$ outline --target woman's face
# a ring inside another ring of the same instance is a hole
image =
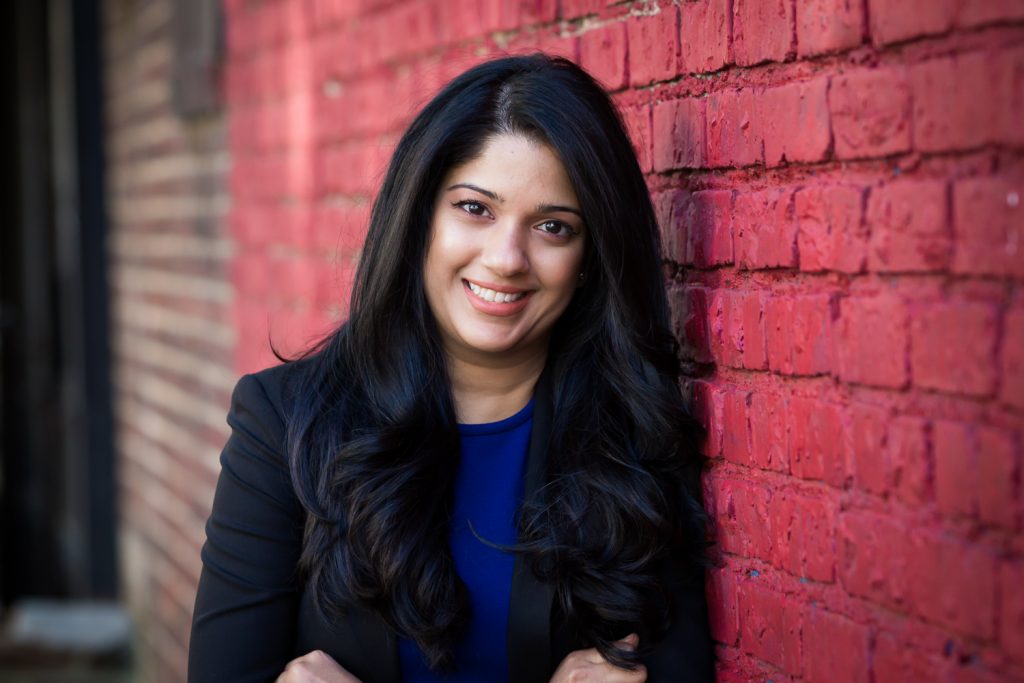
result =
[[[489,138],[478,157],[449,171],[442,181],[435,202],[424,273],[426,295],[448,353],[463,359],[481,361],[503,354],[510,358],[546,353],[550,330],[569,303],[578,284],[587,236],[576,196],[561,161],[549,146],[521,136],[504,134]]]

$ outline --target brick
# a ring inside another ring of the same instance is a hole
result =
[[[652,199],[659,227],[663,258],[679,264],[688,264],[687,255],[687,235],[688,223],[686,219],[686,213],[689,202],[689,193],[683,190],[675,189],[655,195]]]
[[[789,472],[789,426],[787,401],[784,394],[768,390],[753,392],[749,408],[749,421],[751,438],[750,461],[755,467],[766,470]]]
[[[707,165],[713,168],[726,167],[741,167],[763,163],[763,137],[760,120],[756,111],[756,94],[752,88],[742,88],[738,90],[725,90],[710,95],[706,100],[706,113],[705,144]]]
[[[874,683],[898,683],[936,681],[943,680],[944,665],[936,656],[920,651],[892,634],[883,632],[877,636],[871,663]]]
[[[751,452],[749,413],[752,400],[752,392],[733,389],[725,392],[723,404],[723,426],[722,455],[727,460],[742,465],[750,464]]]
[[[739,308],[741,327],[743,333],[742,356],[742,367],[751,370],[762,370],[767,369],[766,339],[764,317],[764,308],[765,296],[763,292],[757,291],[736,292],[733,304]]]
[[[1012,21],[1024,19],[1024,0],[961,0],[957,16],[957,25],[967,27],[972,27],[1002,21]]]
[[[909,78],[913,101],[913,133],[915,150],[926,152],[973,149],[981,146],[998,137],[1000,126],[1000,98],[991,96],[997,90],[1002,77],[990,67],[990,56],[984,53],[976,52],[952,57],[931,60],[909,67]]]
[[[722,568],[708,572],[707,588],[709,617],[709,627],[712,638],[716,641],[728,645],[735,644],[739,636],[738,601],[738,576],[727,568]]]
[[[799,297],[781,296],[772,297],[765,306],[766,326],[768,341],[768,364],[772,371],[792,375],[810,375],[826,373],[831,369],[831,297],[826,294]]]
[[[788,410],[790,427],[789,456],[791,474],[804,479],[823,481],[834,487],[842,486],[844,476],[843,455],[839,435],[842,429],[839,406],[821,399],[798,396],[790,396]]]
[[[801,623],[801,608],[793,599],[767,589],[751,581],[740,583],[738,600],[740,615],[740,645],[742,649],[790,674],[799,674],[802,660]]]
[[[721,455],[724,430],[724,407],[726,390],[709,382],[699,380],[693,383],[694,389],[694,406],[695,414],[706,430],[706,437],[703,444],[703,454],[709,458],[714,458]]]
[[[762,295],[757,292],[741,292],[725,290],[715,290],[711,296],[709,307],[711,352],[715,361],[723,365],[753,369],[765,369],[767,365],[763,317],[761,313],[762,304]]]
[[[929,445],[926,431],[928,427],[925,419],[909,416],[903,416],[892,419],[888,424],[886,446],[890,475],[891,488],[897,498],[905,504],[912,506],[921,506],[930,500],[930,481],[932,469],[929,457]]]
[[[967,516],[988,524],[999,525],[1011,529],[1017,527],[1014,482],[1019,466],[1016,444],[1010,433],[994,427],[941,420],[934,424],[935,472],[936,500],[941,511],[948,516]]]
[[[795,162],[819,162],[827,158],[831,142],[831,124],[827,98],[828,78],[822,77],[808,81],[796,82],[765,90],[758,98],[757,105],[764,145],[764,161],[767,166],[772,167]]]
[[[772,497],[770,508],[770,526],[773,538],[773,563],[791,574],[816,581],[829,583],[834,581],[836,562],[836,549],[835,534],[837,511],[836,501],[826,497],[799,494],[793,491],[784,491]]]
[[[797,54],[802,57],[844,50],[861,44],[865,32],[862,0],[796,0],[796,11]]]
[[[691,263],[698,268],[708,268],[733,262],[733,228],[732,224],[733,202],[733,193],[729,190],[702,190],[692,194],[685,213],[687,241],[686,263]]]
[[[907,601],[909,552],[911,534],[901,525],[885,515],[869,512],[849,511],[841,514],[838,529],[840,547],[839,556],[839,576],[842,586],[851,594],[888,607],[897,608],[903,607]]]
[[[683,73],[706,73],[716,71],[733,62],[732,51],[730,8],[729,0],[702,0],[680,4],[681,38],[680,66]]]
[[[871,235],[868,252],[868,269],[881,272],[912,272],[940,270],[948,265],[952,248],[947,211],[947,187],[944,181],[904,179],[871,189],[868,197],[866,220]]]
[[[1016,559],[1003,561],[1000,570],[1000,592],[1001,598],[998,641],[1004,652],[1019,661],[1024,661],[1024,591],[1019,590],[1024,583],[1024,560]]]
[[[681,351],[685,357],[703,363],[711,362],[711,354],[709,340],[708,317],[708,289],[701,287],[687,287],[680,292],[679,319],[674,322],[673,330],[682,343]]]
[[[952,671],[949,679],[950,683],[1005,683],[1005,676],[985,667],[976,657],[973,657],[965,662],[961,662],[960,666]]]
[[[952,25],[955,16],[956,0],[903,0],[899,2],[891,2],[887,0],[868,0],[871,36],[876,45],[883,45],[903,41],[920,36],[946,32]]]
[[[913,611],[924,618],[965,636],[987,640],[995,637],[997,564],[995,556],[984,548],[956,539],[932,533],[912,533],[905,551],[908,558],[908,601]]]
[[[1016,490],[1016,482],[1021,464],[1018,444],[1012,433],[995,427],[981,426],[978,429],[978,445],[980,454],[978,478],[979,485],[978,496],[978,507],[979,517],[982,523],[1002,526],[1008,529],[1020,528],[1016,503],[1019,497]]]
[[[970,302],[936,303],[925,307],[913,317],[911,325],[911,368],[914,384],[919,387],[975,396],[988,396],[994,393],[996,386],[996,346],[998,327],[997,309],[991,304]],[[950,330],[956,330],[956,334],[950,334]]]
[[[735,199],[734,222],[736,257],[737,264],[740,268],[749,269],[780,267],[793,267],[797,265],[796,244],[796,224],[792,217],[792,189],[774,188],[760,191],[739,193]]]
[[[733,0],[733,37],[735,60],[738,65],[748,66],[767,61],[782,61],[791,50],[794,23],[793,3],[788,0]]]
[[[903,68],[877,68],[845,73],[833,77],[829,94],[829,104],[835,141],[835,156],[840,159],[872,158],[905,152],[911,148],[911,125],[912,113],[909,85]]]
[[[633,17],[627,22],[629,75],[630,83],[635,86],[674,78],[678,72],[679,49],[679,19],[677,7],[667,4],[655,16],[641,16]]]
[[[561,0],[561,18],[566,19],[578,17],[597,12],[610,3],[607,0]]]
[[[1024,308],[1015,308],[1005,313],[1003,338],[1001,346],[1000,373],[999,372],[1000,386],[999,398],[1003,402],[1018,409],[1024,408]]]
[[[653,148],[653,169],[659,172],[679,168],[699,168],[705,165],[707,157],[705,126],[707,99],[686,98],[682,100],[673,100],[656,103],[653,108],[653,138],[656,143]]]
[[[836,333],[834,339],[836,347],[834,353],[837,374],[843,381],[890,388],[903,388],[909,379],[908,366],[909,322],[906,306],[896,295],[879,295],[873,297],[859,296],[840,299],[840,313],[835,325]]]
[[[1021,205],[1021,199],[1024,195],[1024,181],[1006,176],[990,176],[960,180],[953,185],[953,229],[955,245],[951,268],[955,273],[1003,277],[1007,276],[1024,279],[1024,209]]]
[[[839,185],[817,185],[799,189],[795,196],[794,209],[798,232],[797,239],[800,270],[806,271],[832,270],[851,274],[864,271],[867,251],[867,230],[863,220],[863,208],[865,192],[862,188]]]
[[[651,108],[646,106],[622,108],[621,110],[641,172],[647,173],[652,170],[652,149]]]
[[[616,22],[593,29],[580,36],[580,65],[593,75],[607,90],[614,91],[624,87],[627,83],[626,55],[627,51],[626,29],[624,22]]]
[[[885,448],[888,413],[880,408],[865,404],[855,403],[850,405],[847,411],[842,443],[844,456],[845,470],[852,478],[854,484],[857,488],[881,496],[887,495],[889,490],[889,465]]]
[[[870,632],[868,628],[842,616],[814,607],[809,610],[804,623],[804,682],[809,683],[868,683],[870,679],[869,669],[870,653]]]
[[[760,484],[729,478],[716,478],[711,481],[715,506],[715,517],[720,532],[718,539],[723,551],[750,558],[755,558],[769,561],[771,554],[771,545],[773,537],[766,529],[772,493]]]

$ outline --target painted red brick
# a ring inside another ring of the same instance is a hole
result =
[[[740,645],[742,649],[788,673],[796,675],[800,673],[802,658],[801,630],[802,622],[802,610],[800,605],[793,599],[763,587],[753,580],[746,580],[739,585],[738,598],[740,614]]]
[[[748,269],[796,266],[796,224],[792,216],[792,205],[793,191],[784,187],[752,192],[741,192],[736,197],[734,205],[734,234],[737,266]]]
[[[786,84],[782,86],[768,89],[759,95],[757,104],[764,144],[764,159],[767,166],[774,167],[786,163],[804,162],[809,163],[818,162],[827,158],[831,140],[830,114],[827,100],[828,78],[820,77],[812,80]]]
[[[770,298],[765,308],[768,343],[768,363],[771,370],[782,374],[801,375],[811,375],[825,373],[831,369],[831,296],[824,294],[798,297],[780,296]]]
[[[686,262],[691,263],[699,268],[706,268],[733,262],[733,193],[729,190],[704,190],[693,193],[688,203],[685,215],[687,240]]]
[[[647,173],[652,170],[652,154],[651,150],[652,142],[651,111],[649,106],[644,105],[636,107],[620,108],[636,154],[639,166],[643,172]]]
[[[994,139],[1000,142],[1019,147],[1024,145],[1024,128],[1020,124],[1019,112],[1024,108],[1024,48],[1018,47],[1014,49],[1003,49],[996,54],[992,65],[994,98],[993,108],[995,109],[998,126]]]
[[[911,326],[911,367],[914,384],[920,387],[975,396],[988,396],[994,393],[996,386],[996,347],[999,317],[997,308],[992,304],[969,302],[930,304],[914,315]]]
[[[832,78],[829,98],[832,126],[835,138],[835,156],[840,159],[870,158],[905,152],[911,148],[911,125],[912,114],[909,85],[903,67],[868,69],[845,73]]]
[[[632,85],[645,85],[653,81],[667,80],[675,77],[678,71],[679,51],[679,19],[677,7],[667,4],[655,16],[639,16],[631,18],[627,24],[629,51],[629,77]]]
[[[921,652],[903,639],[890,633],[884,632],[876,637],[872,661],[873,683],[899,683],[940,681],[945,667],[937,653]]]
[[[765,369],[767,365],[763,313],[763,295],[758,292],[745,292],[725,290],[716,290],[712,295],[710,303],[710,314],[714,322],[710,328],[712,353],[716,361],[724,365],[754,369]]]
[[[753,392],[749,408],[749,420],[751,439],[750,462],[760,469],[784,472],[789,472],[789,433],[790,427],[788,415],[787,397],[783,393],[767,389]]]
[[[903,179],[869,190],[866,217],[867,225],[871,235],[868,252],[868,270],[883,272],[933,271],[945,268],[950,261],[951,241],[947,208],[948,189],[944,181]]]
[[[836,372],[843,381],[897,389],[906,386],[909,376],[908,368],[909,324],[907,308],[904,302],[894,294],[848,297],[840,300],[840,314],[835,326],[836,331],[834,356],[837,362]]]
[[[882,45],[902,41],[924,35],[943,33],[951,27],[955,17],[956,0],[903,0],[899,2],[892,2],[888,0],[868,0],[871,36],[875,44]]]
[[[940,534],[919,531],[910,535],[906,551],[908,559],[908,601],[913,611],[926,619],[966,636],[987,639],[995,638],[997,562],[995,555],[983,547]]]
[[[696,2],[688,2],[680,4],[681,22],[681,41],[680,64],[682,73],[706,73],[716,71],[733,62],[732,51],[731,22],[729,0],[700,0]]]
[[[842,486],[844,475],[842,444],[840,437],[842,428],[839,406],[818,397],[790,396],[788,404],[788,415],[790,423],[790,467],[792,475],[805,479],[823,481],[834,487]]]
[[[746,465],[750,463],[751,453],[749,413],[752,400],[752,392],[735,389],[725,392],[723,407],[723,428],[722,455],[727,460],[737,464]]]
[[[796,7],[797,55],[802,56],[810,56],[830,52],[841,51],[861,44],[865,31],[864,23],[863,0],[798,0]]]
[[[1004,561],[1000,569],[1000,592],[1001,598],[999,642],[1003,650],[1019,661],[1024,661],[1024,591],[1019,589],[1024,583],[1024,560],[1017,558],[1016,559]]]
[[[956,243],[951,268],[956,273],[1024,278],[1024,205],[1024,181],[1010,176],[988,176],[957,181],[953,186],[953,230]]]
[[[996,427],[984,425],[978,427],[977,435],[979,451],[982,455],[979,463],[978,482],[978,511],[980,520],[986,524],[999,525],[1009,529],[1018,529],[1020,520],[1016,503],[1019,498],[1016,481],[1021,467],[1021,459],[1019,437],[1015,438],[1013,433]]]
[[[1024,408],[1024,308],[1016,308],[1007,312],[1004,319],[1004,330],[1001,348],[1001,354],[999,378],[1000,386],[999,397],[1001,401],[1018,409]]]
[[[969,27],[1000,21],[1010,21],[1024,19],[1024,0],[960,0],[957,17],[957,25]]]
[[[886,446],[892,491],[901,502],[910,506],[918,507],[928,502],[931,497],[930,483],[932,468],[929,456],[928,423],[925,419],[911,416],[901,416],[891,420],[888,425]]]
[[[1001,98],[992,96],[1000,84],[1000,78],[992,68],[990,54],[975,52],[958,56],[931,60],[909,67],[909,78],[913,101],[913,131],[915,149],[925,152],[969,149],[978,147],[999,136]]]
[[[768,561],[771,556],[772,537],[768,530],[769,510],[773,493],[759,484],[731,478],[712,477],[711,484],[720,534],[718,538],[723,551],[747,557]]]
[[[1015,477],[1020,465],[1015,441],[1012,435],[1004,430],[987,426],[941,420],[934,425],[936,499],[940,510],[946,515],[974,517],[985,523],[1015,528],[1018,520],[1015,505]]]
[[[880,496],[886,495],[889,490],[889,465],[885,446],[888,415],[884,409],[862,403],[855,403],[848,406],[842,437],[843,457],[847,474],[851,476],[854,484],[858,488]]]
[[[678,188],[652,196],[652,200],[659,226],[663,257],[670,261],[681,264],[688,264],[687,255],[687,233],[688,225],[685,214],[689,203],[689,193]]]
[[[561,18],[568,19],[578,17],[597,12],[610,3],[606,0],[561,0]]]
[[[673,330],[682,343],[681,351],[685,357],[700,362],[710,362],[711,358],[708,337],[709,333],[707,316],[708,300],[708,290],[702,287],[690,287],[670,291],[670,306],[673,316]]]
[[[708,591],[709,624],[712,637],[715,641],[728,645],[735,644],[739,636],[738,603],[738,583],[741,577],[733,571],[726,567],[708,573]]]
[[[587,70],[609,90],[618,90],[627,84],[626,58],[627,54],[626,29],[624,22],[614,22],[588,31],[580,37],[580,65]]]
[[[678,168],[699,168],[705,164],[707,156],[705,126],[707,99],[686,98],[682,100],[671,100],[656,103],[653,108],[653,167],[655,171],[663,171]]]
[[[865,268],[867,248],[867,230],[863,220],[864,188],[840,185],[814,185],[799,189],[795,195],[794,209],[798,228],[797,238],[800,270],[807,271],[833,270],[848,273],[859,273]]]
[[[736,64],[747,66],[766,61],[782,61],[791,50],[794,26],[793,3],[788,0],[733,0],[733,43]]]
[[[871,633],[867,627],[842,616],[828,612],[818,607],[812,607],[807,613],[804,623],[804,682],[809,683],[868,683],[870,679],[869,670]]]
[[[829,583],[835,581],[836,557],[836,545],[835,534],[838,502],[830,496],[808,495],[791,490],[785,490],[773,496],[770,507],[770,523],[773,536],[773,564],[798,577]]]
[[[710,95],[706,100],[706,146],[707,164],[711,167],[740,167],[763,163],[763,136],[760,119],[756,110],[757,93],[751,88],[742,88],[738,90],[725,90]]]
[[[695,414],[707,431],[702,451],[705,456],[712,458],[721,456],[724,430],[724,407],[726,390],[707,381],[697,381],[693,383],[694,389],[694,406]]]
[[[908,592],[909,550],[912,534],[896,520],[882,514],[860,511],[848,511],[841,514],[838,530],[839,544],[839,576],[841,584],[848,593],[888,607],[899,608],[906,604]]]

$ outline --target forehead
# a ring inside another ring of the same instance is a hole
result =
[[[576,203],[576,196],[570,179],[557,153],[548,145],[521,135],[502,134],[489,137],[477,156],[464,163],[449,170],[442,184],[442,190],[455,183],[470,183],[499,195],[503,200],[554,203]]]

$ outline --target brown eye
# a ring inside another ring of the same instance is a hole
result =
[[[538,226],[541,231],[556,237],[567,238],[577,235],[577,231],[567,224],[561,221],[553,220],[548,220],[543,222]]]
[[[476,216],[484,216],[487,212],[486,206],[479,202],[471,200],[465,200],[453,203],[453,206],[459,208],[467,213]]]

